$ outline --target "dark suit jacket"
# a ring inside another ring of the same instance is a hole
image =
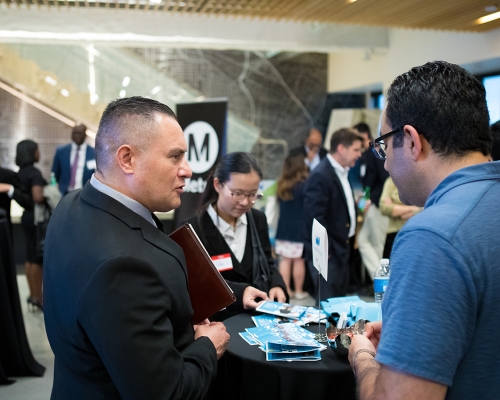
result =
[[[252,246],[250,228],[247,229],[247,239],[244,257],[240,263],[236,258],[223,237],[213,222],[207,211],[200,216],[196,215],[188,220],[199,237],[210,256],[230,253],[234,269],[220,273],[228,283],[235,294],[237,301],[228,307],[228,311],[214,317],[216,319],[224,319],[243,311],[242,299],[245,288],[252,285],[251,279],[248,275],[252,265]],[[268,231],[268,224],[264,213],[255,209],[251,209],[258,233],[259,239],[267,259],[270,271],[269,289],[277,286],[281,287],[286,294],[286,286],[276,266],[272,254]]]
[[[374,154],[371,148],[363,153],[363,162],[366,166],[366,170],[365,174],[361,179],[364,187],[370,187],[370,201],[378,207],[380,198],[383,188],[385,181],[389,177],[389,173],[385,170],[384,165],[384,161],[377,158]]]
[[[95,189],[91,184],[87,183],[84,188],[70,193],[61,200],[51,218],[48,229],[44,259],[44,313],[47,334],[55,357],[54,379],[52,399],[198,399],[204,396],[216,371],[216,351],[211,341],[206,336],[195,340],[191,319],[193,313],[189,297],[185,259],[181,248],[161,231],[117,201]]]
[[[326,228],[328,236],[329,258],[328,282],[333,288],[333,293],[329,293],[329,297],[344,296],[348,284],[343,273],[348,271],[349,267],[350,248],[349,239],[350,218],[346,199],[342,185],[329,160],[325,158],[314,170],[306,182],[304,202],[304,216],[305,222],[304,241],[304,258],[312,264],[312,246],[311,241],[313,220],[314,218]],[[347,195],[352,195],[352,192]]]
[[[71,166],[70,162],[71,148],[71,143],[57,148],[53,162],[52,170],[59,185],[59,189],[62,195],[67,194],[71,176]],[[94,148],[87,144],[86,156],[85,161],[82,182],[83,186],[91,177],[95,170],[95,169],[87,169],[87,162],[91,160],[95,160],[95,152]]]

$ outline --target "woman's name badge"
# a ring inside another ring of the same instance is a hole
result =
[[[215,266],[219,272],[227,271],[233,269],[232,261],[230,253],[225,253],[227,254],[216,255],[211,257],[212,260]]]

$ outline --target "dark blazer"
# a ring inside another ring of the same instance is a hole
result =
[[[305,144],[304,144],[300,146],[292,149],[290,150],[289,155],[292,155],[301,154],[305,157],[307,156],[306,147],[305,149]],[[323,160],[328,153],[328,151],[323,147],[321,147],[319,151],[319,154],[320,160]]]
[[[306,182],[304,202],[304,216],[305,222],[304,241],[304,257],[311,265],[312,261],[312,245],[311,241],[313,218],[317,219],[327,230],[329,251],[328,268],[328,285],[321,286],[321,300],[330,297],[345,296],[347,292],[350,250],[349,236],[350,218],[346,199],[342,185],[328,158],[324,158],[311,174]],[[314,269],[312,274],[315,281],[313,284],[317,285],[317,277],[314,273]],[[351,191],[348,195],[353,195]]]
[[[58,183],[60,192],[63,195],[67,194],[71,176],[71,166],[70,162],[71,148],[71,143],[57,148],[54,158],[51,172],[53,172]],[[94,148],[87,144],[87,147],[82,182],[83,186],[91,177],[95,170],[95,169],[87,169],[87,162],[95,159],[95,152]]]
[[[251,286],[252,248],[251,235],[249,226],[247,230],[247,238],[244,256],[240,264],[236,258],[223,237],[213,222],[209,214],[205,211],[201,216],[196,215],[188,220],[199,237],[210,256],[230,253],[233,266],[232,270],[220,272],[221,274],[228,283],[235,295],[237,300],[226,311],[212,319],[224,319],[243,311],[242,297],[246,287]],[[286,294],[286,286],[276,266],[272,254],[268,231],[268,224],[264,213],[255,209],[251,209],[258,233],[259,239],[267,259],[270,271],[269,289],[280,286]]]
[[[44,312],[47,335],[55,356],[54,379],[51,399],[198,399],[204,396],[216,371],[217,360],[216,351],[211,341],[205,336],[195,340],[191,319],[193,312],[189,299],[185,259],[181,248],[160,230],[120,203],[96,189],[88,182],[83,189],[72,192],[63,198],[51,217],[47,234],[44,261]]]
[[[363,153],[363,162],[366,166],[366,170],[365,174],[361,179],[364,187],[370,187],[370,201],[378,207],[384,184],[389,175],[388,171],[385,170],[384,165],[384,161],[377,158],[371,148]]]

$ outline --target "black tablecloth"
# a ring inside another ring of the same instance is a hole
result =
[[[238,335],[247,328],[255,326],[249,314],[240,314],[224,321],[231,338],[225,356],[219,361],[219,371],[216,384],[217,388],[217,397],[212,394],[211,398],[260,400],[275,399],[286,400],[301,399],[355,399],[355,380],[350,366],[347,360],[340,358],[329,348],[321,353],[321,361],[309,362],[273,362],[265,361],[265,354],[256,346],[251,346]],[[305,329],[318,333],[318,324],[313,324]]]
[[[0,216],[0,384],[6,384],[14,382],[7,377],[18,376],[43,376],[45,368],[34,360],[27,340],[21,308],[17,283],[16,272],[9,227],[6,219]]]

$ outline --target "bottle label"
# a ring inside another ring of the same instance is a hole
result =
[[[389,281],[389,279],[383,277],[379,278],[375,277],[377,278],[374,278],[374,291],[375,293],[380,292],[385,292]]]

